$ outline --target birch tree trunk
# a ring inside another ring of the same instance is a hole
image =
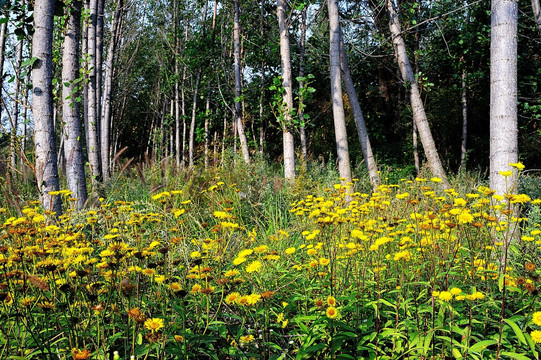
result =
[[[21,81],[20,76],[23,52],[23,38],[17,43],[16,54],[16,58],[15,71],[14,100],[13,113],[11,119],[12,119],[11,150],[11,166],[14,171],[17,163],[17,152],[20,151],[18,142],[17,133],[19,122],[19,105],[20,85]]]
[[[334,123],[338,162],[338,166],[340,178],[345,179],[341,182],[352,182],[351,171],[344,110],[343,103],[343,95],[341,85],[340,62],[340,30],[337,0],[327,0],[328,5],[330,36],[330,68],[331,90]]]
[[[4,71],[5,51],[5,45],[7,37],[7,22],[1,24],[0,31],[0,98],[2,97],[3,89],[3,75]],[[0,108],[0,119],[2,114],[2,112]],[[4,108],[2,105],[2,109]]]
[[[402,75],[403,81],[409,85],[411,94],[410,99],[414,118],[424,151],[430,169],[433,175],[441,179],[444,187],[449,189],[449,184],[435,145],[430,129],[422,100],[420,94],[418,84],[414,76],[406,49],[398,16],[393,0],[386,0],[389,14],[389,25],[391,32],[393,45],[398,64]]]
[[[179,80],[180,75],[179,58],[181,49],[180,38],[178,33],[180,26],[179,5],[178,1],[174,1],[174,12],[173,16],[174,26],[174,50],[175,56],[174,63],[176,79],[174,85],[174,116],[175,122],[174,135],[175,161],[177,170],[180,169],[181,161],[180,124],[180,103]]]
[[[59,190],[59,184],[53,115],[52,79],[53,78],[52,57],[53,24],[54,12],[54,0],[34,0],[34,33],[32,41],[32,56],[37,58],[32,71],[33,87],[33,105],[34,127],[35,156],[36,160],[35,171],[36,180],[43,209],[53,211],[57,217],[62,214],[61,201],[59,196],[50,195],[49,192]]]
[[[235,121],[237,130],[239,137],[241,149],[245,163],[250,164],[250,159],[247,141],[242,120],[241,102],[240,98],[242,95],[240,53],[241,53],[240,44],[240,17],[239,0],[234,0],[234,62],[235,84]]]
[[[77,198],[77,208],[81,209],[84,205],[87,199],[87,193],[81,135],[80,103],[76,99],[79,95],[80,82],[76,82],[79,77],[79,52],[80,28],[82,5],[80,0],[71,1],[71,6],[66,26],[66,32],[64,35],[62,65],[62,112],[64,127],[63,135],[64,137],[64,150],[66,162],[66,176],[68,189],[73,193],[73,197]]]
[[[534,19],[538,27],[539,33],[541,38],[541,9],[540,0],[532,0],[532,8]]]
[[[96,54],[97,48],[96,42],[97,20],[98,0],[90,0],[90,21],[88,27],[88,43],[87,47],[88,53],[89,69],[88,98],[88,125],[87,129],[88,135],[88,145],[87,143],[88,158],[91,170],[93,189],[95,190],[98,183],[102,181],[101,159],[99,141],[97,105],[97,84],[96,80],[97,72]]]
[[[307,9],[309,5],[305,4],[301,12],[301,31],[299,43],[299,76],[301,79],[299,82],[299,88],[301,92],[304,87],[304,83],[305,71],[305,49],[306,37],[307,23],[306,25],[307,17]],[[299,114],[300,132],[301,154],[301,162],[304,169],[306,167],[307,149],[307,145],[306,128],[304,116],[305,115],[303,103],[304,99],[301,95],[299,98]]]
[[[356,93],[348,62],[343,39],[342,33],[340,30],[340,53],[341,69],[344,76],[343,79],[350,104],[354,117],[358,135],[369,176],[372,187],[377,187],[380,183],[377,166],[375,160],[372,150],[364,118]]]
[[[498,173],[502,171],[511,170],[509,163],[516,163],[518,158],[517,96],[517,35],[518,13],[518,0],[493,0],[491,12],[491,58],[490,80],[491,84],[490,95],[490,187],[501,195],[512,192],[516,192],[516,177],[510,181]]]
[[[104,15],[105,0],[98,0],[98,4],[96,20],[96,113],[98,129],[98,143],[102,143],[100,137],[101,131],[102,99],[103,72],[102,70],[103,60],[104,34],[104,22],[105,13]],[[103,163],[103,156],[100,150],[100,158]],[[102,177],[103,175],[103,167],[102,169]]]
[[[114,62],[119,40],[118,36],[120,20],[122,15],[123,0],[117,0],[113,19],[110,32],[110,42],[107,51],[105,66],[105,77],[103,93],[103,101],[101,121],[101,158],[103,177],[105,181],[109,180],[111,173],[110,167],[111,161],[110,147],[111,131],[111,116],[112,112],[111,107],[111,101],[114,73]]]
[[[460,168],[465,170],[466,163],[467,147],[467,142],[468,120],[468,114],[467,91],[467,83],[466,85],[467,74],[466,70],[463,70],[462,75],[461,86],[462,92],[461,96],[462,110],[462,134],[461,151]]]
[[[293,182],[295,178],[295,164],[294,137],[290,130],[292,123],[293,101],[292,75],[289,36],[289,26],[286,20],[286,0],[277,0],[277,12],[280,35],[280,49],[282,73],[282,85],[284,89],[283,98],[284,109],[282,109],[283,114],[281,114],[283,118],[281,124],[283,135],[284,176],[286,180]]]
[[[192,114],[190,127],[189,140],[189,166],[191,169],[194,165],[194,157],[195,135],[196,118],[197,112],[197,103],[199,86],[201,75],[201,69],[199,69],[196,76],[196,80],[194,89],[192,107]]]

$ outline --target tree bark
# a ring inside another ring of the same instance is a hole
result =
[[[199,69],[196,76],[196,80],[194,89],[192,107],[192,114],[190,127],[189,140],[189,166],[191,169],[194,165],[194,157],[195,135],[196,118],[197,112],[197,103],[199,86],[201,75],[201,69]]]
[[[363,114],[356,93],[348,62],[343,39],[342,33],[340,30],[340,53],[341,69],[344,76],[343,79],[349,101],[354,117],[358,135],[370,180],[371,184],[374,188],[378,186],[380,182],[377,167],[371,146]]]
[[[307,23],[306,25],[307,17],[307,9],[309,5],[305,4],[301,12],[301,31],[299,45],[299,76],[301,79],[299,82],[299,88],[301,91],[301,93],[304,86],[305,68],[305,47],[306,37]],[[303,102],[304,102],[303,96],[299,96],[299,114],[300,132],[301,154],[301,166],[306,167],[307,150],[307,146],[306,127],[304,116],[305,115]]]
[[[88,65],[89,78],[88,89],[88,125],[87,129],[88,135],[88,145],[87,143],[88,158],[91,169],[92,181],[94,192],[96,189],[96,185],[102,181],[102,177],[101,158],[99,142],[99,130],[97,107],[97,67],[96,58],[97,46],[96,42],[97,22],[98,0],[90,0],[90,21],[88,27],[88,45],[87,45],[89,64]]]
[[[32,71],[33,85],[33,106],[35,154],[36,159],[35,172],[36,180],[42,204],[45,210],[53,211],[57,217],[62,214],[61,201],[59,196],[50,195],[49,192],[59,190],[59,184],[53,115],[53,106],[52,83],[53,74],[52,61],[53,22],[54,14],[54,0],[34,0],[34,33],[32,41],[32,57],[38,58]]]
[[[534,21],[535,21],[538,27],[539,33],[541,38],[541,9],[540,0],[532,0],[532,9],[534,17]]]
[[[286,20],[286,0],[277,0],[277,12],[280,35],[280,49],[282,73],[282,85],[284,89],[283,98],[284,107],[281,111],[281,124],[283,135],[284,176],[288,180],[293,182],[295,178],[295,159],[294,138],[290,128],[292,125],[293,99],[292,76],[289,36],[289,26]]]
[[[17,43],[16,54],[15,77],[14,102],[12,118],[11,151],[11,166],[13,170],[16,168],[17,160],[17,152],[20,151],[18,140],[17,133],[19,122],[19,105],[20,85],[21,81],[20,76],[23,52],[23,38]]]
[[[234,62],[235,84],[235,121],[240,142],[241,149],[244,160],[244,162],[248,164],[250,163],[250,159],[247,141],[242,120],[241,102],[240,97],[242,96],[241,73],[241,62],[240,57],[241,53],[240,44],[240,15],[239,0],[234,0]]]
[[[500,171],[511,170],[509,163],[516,163],[518,158],[517,96],[517,40],[518,0],[493,0],[491,12],[491,60],[490,79],[491,83],[490,96],[490,184],[491,188],[501,195],[516,192],[516,177],[509,179],[499,174]]]
[[[391,31],[393,44],[398,64],[402,75],[403,81],[409,85],[411,93],[410,98],[413,113],[413,117],[417,127],[428,165],[433,175],[441,179],[444,187],[449,188],[449,184],[435,145],[430,129],[422,100],[420,94],[418,84],[414,76],[406,49],[398,16],[395,6],[392,0],[387,0],[387,4],[389,15],[389,26]]]
[[[110,42],[107,51],[105,66],[105,77],[103,93],[103,101],[101,121],[101,158],[103,177],[105,181],[109,180],[111,173],[110,167],[111,163],[110,144],[111,134],[110,134],[112,125],[111,122],[112,113],[111,106],[111,96],[113,91],[114,63],[116,53],[119,40],[118,36],[120,23],[122,14],[123,0],[117,0],[113,19],[110,32]]]
[[[460,168],[465,170],[466,163],[467,147],[467,142],[468,120],[468,114],[467,91],[467,83],[466,85],[467,74],[466,70],[463,70],[462,75],[461,86],[462,92],[461,96],[462,110],[462,136],[461,149]]]
[[[0,98],[2,97],[3,89],[3,77],[4,71],[5,51],[5,47],[7,36],[7,22],[2,24],[1,23],[0,32]],[[2,114],[2,110],[0,108],[0,119]]]
[[[338,13],[338,6],[336,0],[327,0],[328,7],[330,35],[330,68],[331,90],[334,123],[338,162],[339,173],[343,183],[352,181],[347,136],[343,103],[343,95],[341,85],[340,62],[340,29]]]
[[[81,19],[82,1],[72,1],[64,35],[62,65],[62,112],[64,127],[63,135],[64,139],[64,151],[66,162],[66,176],[68,188],[73,194],[73,197],[77,198],[77,208],[81,209],[84,205],[87,199],[87,192],[81,134],[80,104],[76,99],[79,95],[80,82],[76,82],[79,78],[79,44],[81,29],[80,25]]]

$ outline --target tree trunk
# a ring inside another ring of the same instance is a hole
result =
[[[241,78],[241,67],[240,58],[241,54],[240,43],[240,17],[239,0],[234,0],[234,62],[235,84],[235,121],[242,151],[244,162],[248,164],[250,163],[250,159],[247,141],[244,130],[244,126],[242,121],[241,100],[242,93]]]
[[[20,84],[23,81],[20,78],[20,74],[22,61],[23,51],[23,38],[17,44],[16,52],[15,79],[14,100],[13,113],[11,119],[12,119],[11,148],[11,166],[14,171],[17,164],[17,152],[20,151],[18,142],[17,133],[19,122],[19,106]]]
[[[174,110],[175,128],[174,132],[175,134],[174,138],[175,140],[174,142],[176,151],[175,154],[175,162],[177,170],[180,169],[181,154],[180,131],[181,133],[180,120],[180,103],[179,80],[180,73],[179,60],[180,53],[181,49],[180,38],[178,33],[180,26],[179,5],[178,1],[174,1],[174,12],[173,16],[174,26],[174,39],[175,43],[174,47],[175,51],[174,52],[175,56],[174,63],[175,70],[174,97],[174,101],[175,105]]]
[[[466,85],[467,74],[466,70],[463,70],[462,75],[461,86],[462,92],[461,96],[462,110],[462,132],[461,153],[460,168],[465,170],[466,163],[467,147],[467,141],[468,119],[468,114],[467,91],[467,83]]]
[[[511,181],[498,173],[511,169],[509,163],[517,163],[518,153],[517,102],[517,34],[518,12],[518,1],[500,0],[493,0],[491,12],[491,59],[490,79],[491,83],[490,96],[490,187],[501,195],[516,192],[516,176]]]
[[[379,185],[380,179],[379,181],[378,171],[368,135],[364,118],[356,93],[348,62],[341,30],[340,28],[340,53],[341,69],[344,76],[343,79],[349,101],[354,117],[359,139],[369,175],[371,185],[375,188]]]
[[[54,0],[34,0],[34,33],[32,41],[32,57],[38,58],[32,70],[33,88],[33,105],[34,127],[35,155],[36,160],[35,171],[36,180],[42,204],[44,209],[53,211],[57,217],[62,213],[60,196],[50,195],[49,192],[59,190],[59,184],[55,138],[55,131],[53,119],[53,106],[52,83],[53,74],[52,61],[53,22],[54,14]]]
[[[541,38],[541,9],[540,0],[532,0],[532,9],[534,17],[534,19],[538,27],[539,33]]]
[[[1,24],[0,31],[0,98],[2,98],[3,88],[3,77],[4,71],[5,51],[5,47],[7,36],[7,22]],[[2,114],[3,105],[1,110],[0,108],[0,119]]]
[[[96,114],[98,129],[98,143],[101,143],[100,135],[101,133],[102,99],[103,72],[102,70],[103,60],[104,34],[104,14],[105,0],[98,0],[98,4],[96,20]],[[100,156],[103,164],[103,156],[100,150]],[[103,167],[102,169],[102,177],[103,175]]]
[[[84,205],[87,199],[87,194],[83,153],[81,141],[82,130],[81,132],[80,105],[76,99],[79,95],[79,91],[80,83],[76,82],[79,77],[79,50],[80,28],[82,5],[82,1],[72,1],[64,36],[62,64],[62,111],[64,127],[63,135],[64,139],[64,150],[66,161],[66,176],[68,188],[73,194],[73,197],[77,198],[77,208],[81,209]]]
[[[306,25],[307,17],[307,9],[309,5],[305,4],[302,10],[301,15],[301,31],[299,45],[299,76],[301,79],[299,82],[299,87],[301,94],[304,87],[305,67],[305,47],[307,24]],[[299,115],[300,131],[301,153],[301,166],[306,167],[307,149],[306,127],[304,115],[304,100],[303,96],[299,96]]]
[[[102,182],[101,156],[100,153],[98,125],[99,118],[97,112],[97,83],[96,79],[97,73],[96,53],[97,49],[96,39],[97,25],[98,0],[90,0],[90,21],[88,27],[88,45],[87,45],[89,64],[88,103],[88,128],[87,126],[88,138],[87,150],[88,152],[88,159],[91,169],[93,189],[95,192],[97,183]]]
[[[103,177],[105,181],[109,180],[111,173],[110,167],[111,163],[110,155],[111,121],[112,114],[111,101],[114,73],[114,62],[119,40],[118,36],[120,20],[122,15],[123,0],[117,0],[116,6],[110,32],[110,42],[107,51],[105,66],[105,77],[103,93],[103,101],[101,121],[101,158]]]
[[[192,114],[190,127],[189,140],[189,166],[191,169],[194,165],[194,157],[195,135],[196,118],[197,112],[197,103],[199,86],[201,75],[201,70],[199,68],[196,76],[196,80],[194,89],[192,107]]]
[[[398,64],[402,75],[403,81],[410,86],[410,99],[414,118],[424,150],[428,165],[433,175],[441,179],[444,187],[449,189],[449,184],[435,145],[430,129],[422,100],[420,94],[418,84],[414,76],[405,45],[396,9],[392,0],[387,0],[387,4],[389,15],[389,25],[392,35],[392,40]]]
[[[331,90],[334,123],[338,162],[339,173],[343,183],[352,181],[348,145],[343,102],[343,95],[341,85],[340,62],[340,27],[339,22],[337,0],[328,0],[329,25],[330,31],[330,68]]]
[[[284,169],[284,178],[292,182],[295,180],[295,160],[294,137],[290,130],[292,123],[293,101],[292,75],[289,36],[289,26],[286,19],[286,0],[277,0],[277,12],[280,35],[280,49],[282,73],[282,84],[284,89],[283,98],[284,108],[281,110],[282,114],[281,124],[283,135]]]

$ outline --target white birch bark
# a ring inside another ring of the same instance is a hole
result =
[[[410,87],[410,99],[414,118],[424,151],[431,172],[435,176],[441,179],[444,187],[449,189],[449,184],[432,136],[417,82],[414,76],[410,61],[407,53],[397,12],[393,0],[386,0],[389,14],[389,26],[391,31],[393,44],[397,60],[403,79]]]
[[[516,163],[518,158],[517,96],[517,40],[518,0],[493,0],[491,12],[491,59],[490,80],[491,84],[490,95],[490,187],[501,195],[511,192],[516,192],[515,182],[516,178],[506,178],[499,174],[500,171],[511,170],[509,163]]]
[[[541,38],[541,9],[540,0],[532,0],[532,8],[534,19],[538,27],[539,33]]]
[[[280,35],[280,49],[282,73],[282,85],[284,89],[283,100],[284,105],[282,122],[283,142],[284,170],[284,178],[290,181],[294,181],[295,177],[295,164],[294,137],[290,130],[292,121],[293,99],[292,76],[289,36],[289,27],[286,20],[286,0],[277,0],[277,12]]]
[[[305,75],[305,49],[306,37],[307,23],[306,25],[307,18],[307,14],[308,4],[305,4],[301,12],[301,31],[299,43],[299,77],[303,79]],[[306,128],[304,116],[304,108],[303,104],[304,100],[301,95],[299,98],[299,116],[300,128],[301,162],[303,167],[307,166],[306,165],[306,161],[308,152],[307,147],[307,143]],[[302,80],[299,83],[299,88],[302,92],[304,85],[304,81]]]
[[[73,193],[73,197],[77,198],[77,208],[81,209],[84,205],[87,199],[87,194],[81,134],[80,104],[76,99],[79,95],[79,91],[80,83],[75,82],[79,77],[79,53],[80,27],[82,5],[81,1],[72,1],[66,26],[66,31],[64,35],[62,65],[62,113],[64,128],[63,133],[66,175],[68,189]]]
[[[240,17],[239,0],[234,0],[234,62],[235,84],[235,122],[240,142],[241,149],[244,160],[244,162],[248,164],[250,163],[250,159],[247,141],[242,120],[242,115],[240,97],[242,96],[241,73],[241,61],[240,57],[241,53],[240,44]]]
[[[16,51],[15,80],[13,113],[11,119],[12,119],[11,148],[11,165],[12,169],[16,169],[17,157],[17,152],[20,151],[18,142],[17,133],[18,128],[19,124],[19,105],[20,85],[21,81],[20,76],[23,52],[23,39],[21,39],[17,45]]]
[[[111,163],[110,144],[111,134],[110,134],[112,125],[111,120],[112,111],[111,106],[111,101],[114,73],[114,62],[119,40],[118,38],[120,19],[122,15],[123,0],[117,0],[113,20],[111,26],[109,48],[108,46],[105,67],[105,76],[103,92],[103,99],[100,134],[101,146],[101,157],[102,169],[104,181],[109,180],[111,173],[110,167]]]
[[[0,97],[2,96],[3,90],[3,75],[4,71],[5,51],[5,47],[7,36],[7,22],[2,24],[1,23],[0,30]],[[4,107],[2,106],[0,110],[0,117],[1,119],[1,114]]]
[[[32,57],[38,58],[32,70],[33,88],[33,105],[34,127],[35,157],[36,157],[35,174],[41,201],[44,209],[52,211],[58,216],[62,213],[60,196],[50,196],[49,192],[59,190],[59,184],[57,162],[57,154],[55,140],[55,132],[53,115],[52,77],[53,79],[52,58],[53,24],[54,12],[54,0],[34,0],[34,27],[35,31],[32,40]]]
[[[192,114],[190,127],[189,138],[189,154],[188,158],[189,162],[189,166],[191,169],[194,165],[194,157],[195,135],[196,118],[197,112],[197,103],[199,86],[201,74],[200,68],[197,73],[194,91],[193,95],[192,110]]]
[[[374,188],[378,186],[380,182],[376,162],[372,150],[363,114],[356,93],[348,62],[341,31],[340,32],[340,53],[341,69],[344,76],[343,79],[349,101],[354,117],[358,135],[361,147],[369,175],[370,183]]]
[[[467,145],[468,120],[468,114],[467,91],[467,83],[466,85],[467,74],[466,70],[463,70],[462,75],[461,86],[462,92],[461,96],[462,112],[462,134],[461,149],[461,153],[460,168],[464,169],[466,165]]]
[[[88,126],[86,130],[88,133],[88,142],[87,146],[88,156],[88,160],[91,168],[92,182],[95,191],[97,184],[102,181],[101,159],[99,141],[99,129],[97,109],[97,84],[96,80],[97,72],[96,54],[97,48],[96,40],[97,26],[97,22],[98,0],[90,0],[90,21],[88,25],[88,45],[87,45],[89,64],[88,103]]]
[[[343,182],[351,182],[351,170],[344,111],[343,102],[343,95],[341,85],[340,62],[340,29],[338,13],[338,6],[336,0],[327,0],[328,7],[330,34],[330,68],[331,90],[333,114],[337,152],[339,173],[341,178],[346,180]]]

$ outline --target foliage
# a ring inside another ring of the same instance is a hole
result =
[[[515,212],[527,205],[539,212],[540,201],[523,194],[500,197],[484,186],[442,191],[437,178],[387,182],[371,193],[360,191],[362,183],[324,185],[323,168],[314,168],[321,178],[290,187],[279,178],[269,181],[263,166],[256,164],[228,171],[216,169],[181,178],[168,174],[165,186],[148,196],[147,185],[164,178],[164,168],[143,170],[144,182],[119,177],[114,181],[141,188],[140,192],[113,187],[95,208],[80,212],[70,210],[56,221],[32,200],[18,217],[8,209],[1,208],[0,301],[2,358],[106,359],[116,351],[121,359],[220,358],[230,357],[274,359],[311,358],[372,359],[465,357],[491,359],[500,356],[523,359],[535,359],[541,349],[541,309],[537,300],[540,286],[541,230],[538,217],[516,219]],[[73,204],[69,191],[58,191],[67,205]],[[231,183],[236,179],[246,179],[246,172],[260,174],[247,182]]]

